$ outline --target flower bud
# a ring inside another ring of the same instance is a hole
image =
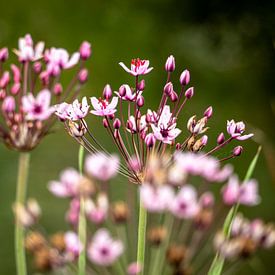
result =
[[[221,132],[217,138],[217,144],[219,144],[219,145],[223,143],[225,141],[225,137],[223,132]]]
[[[87,60],[91,55],[91,44],[89,42],[86,41],[82,42],[82,43],[79,50],[80,56],[81,59],[83,60]]]
[[[240,156],[242,154],[243,148],[242,146],[238,146],[234,148],[233,151],[233,155],[236,156]]]
[[[182,146],[180,145],[182,144],[178,143],[176,145],[176,150],[180,150]]]
[[[208,119],[212,117],[213,111],[213,110],[212,106],[210,106],[205,110],[204,115],[204,116],[208,118]]]
[[[199,200],[199,202],[202,208],[211,208],[215,205],[214,204],[215,199],[212,193],[210,192],[206,192],[202,194]]]
[[[165,66],[165,70],[168,72],[173,72],[175,69],[175,59],[173,55],[170,55],[167,59]]]
[[[2,109],[3,113],[7,113],[6,114],[14,112],[16,107],[16,103],[14,97],[10,96],[7,96],[3,101],[2,105]]]
[[[172,102],[176,102],[178,100],[178,96],[176,92],[174,91],[173,91],[170,96],[170,98]]]
[[[109,100],[112,96],[112,90],[110,85],[108,84],[106,84],[103,90],[103,95],[104,99]]]
[[[30,198],[29,200],[28,198],[27,204],[27,208],[29,212],[32,216],[33,217],[37,220],[41,214],[41,209],[38,203],[35,199]]]
[[[110,114],[109,116],[108,114],[108,118],[111,120],[112,120],[116,117],[115,116],[114,114]]]
[[[145,143],[149,149],[150,148],[151,148],[155,145],[156,141],[156,136],[155,138],[154,134],[150,133],[145,137]]]
[[[115,222],[116,223],[122,223],[126,222],[129,217],[129,209],[126,203],[122,201],[120,201],[115,203],[114,203],[112,208],[111,209],[112,215]]]
[[[21,86],[21,84],[20,83],[17,83],[13,84],[11,88],[11,92],[13,95],[17,95],[20,90]]]
[[[139,96],[136,102],[138,107],[141,108],[144,104],[144,97],[143,96]]]
[[[187,86],[190,81],[190,73],[187,69],[183,71],[180,77],[180,81],[181,85],[185,86],[186,84]]]
[[[138,87],[137,87],[139,91],[144,91],[145,87],[145,80],[143,79],[138,83]]]
[[[0,49],[0,62],[5,62],[8,58],[9,55],[8,48],[4,47],[5,48]]]
[[[187,99],[191,99],[193,97],[194,93],[194,89],[195,88],[191,87],[190,88],[186,90],[185,95],[185,96]]]
[[[203,146],[207,146],[206,145],[208,141],[208,136],[207,135],[203,135],[201,139],[201,142]]]
[[[171,245],[168,249],[166,255],[167,260],[171,265],[175,266],[179,266],[184,259],[185,259],[186,255],[186,249],[184,246],[173,244],[175,245]]]
[[[114,121],[113,126],[115,129],[119,129],[121,127],[121,123],[120,119],[116,118]]]
[[[20,82],[21,78],[21,75],[20,70],[16,65],[12,64],[11,67],[11,69],[13,73],[13,81],[16,83]]]
[[[139,272],[141,272],[143,268],[140,263],[136,262],[134,262],[130,264],[127,268],[127,275],[137,275],[141,273]]]
[[[132,133],[133,129],[133,123],[129,120],[127,120],[126,125],[127,129],[129,129]]]
[[[124,85],[121,85],[119,89],[119,93],[120,97],[124,97],[126,94],[126,89]]]
[[[41,80],[43,85],[45,86],[49,84],[49,77],[50,77],[47,71],[44,71],[40,73],[39,77]]]
[[[108,128],[108,123],[106,118],[103,119],[103,124],[104,128]]]
[[[118,129],[115,129],[114,132],[114,136],[117,140],[119,137],[119,133]]]
[[[3,100],[6,96],[6,91],[4,89],[0,89],[0,100]]]
[[[37,231],[30,231],[30,233],[28,233],[25,240],[25,244],[26,250],[32,253],[34,253],[39,250],[43,247],[47,245],[47,243],[43,235]]]
[[[39,74],[41,72],[42,68],[42,66],[41,62],[38,62],[38,61],[33,64],[33,69],[36,74]]]
[[[0,80],[0,86],[1,88],[5,88],[8,84],[10,80],[10,75],[8,71],[5,71],[2,76]]]
[[[55,233],[55,234],[50,236],[50,244],[56,249],[60,252],[63,252],[66,248],[66,246],[64,234],[63,232],[57,232],[59,233]]]
[[[59,95],[62,93],[63,89],[62,84],[60,83],[56,83],[54,86],[53,90],[54,94],[58,96]]]
[[[84,126],[86,125],[83,125],[84,120],[80,122],[79,123],[71,121],[68,122],[69,133],[72,137],[76,138],[84,136],[87,131],[86,127]]]
[[[165,94],[166,94],[169,98],[174,90],[173,87],[173,84],[170,82],[169,82],[164,86],[164,90],[163,90]]]
[[[80,70],[78,74],[78,79],[81,84],[85,84],[83,83],[87,82],[88,76],[88,70],[85,68],[84,68]]]
[[[163,226],[158,226],[149,229],[148,234],[147,236],[150,243],[154,245],[158,246],[164,241],[167,236],[167,229]]]

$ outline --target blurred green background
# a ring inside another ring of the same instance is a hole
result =
[[[17,48],[17,38],[27,33],[31,33],[35,41],[44,40],[47,46],[65,47],[71,52],[77,50],[82,40],[89,40],[93,47],[93,56],[89,63],[90,75],[89,81],[83,91],[88,95],[99,95],[107,82],[116,90],[123,83],[131,83],[132,79],[117,65],[120,60],[129,63],[132,57],[148,58],[155,69],[146,78],[146,89],[145,94],[147,106],[157,106],[165,79],[163,66],[168,55],[173,54],[176,58],[177,67],[173,79],[177,84],[179,75],[184,68],[188,68],[191,72],[192,83],[195,87],[196,95],[185,110],[179,123],[180,127],[185,129],[186,120],[193,114],[201,115],[207,106],[212,105],[214,109],[214,115],[210,122],[211,127],[208,133],[211,141],[210,146],[215,143],[216,135],[221,131],[225,131],[226,119],[244,120],[256,134],[256,140],[263,144],[264,149],[254,176],[259,179],[263,204],[247,210],[247,214],[252,217],[262,216],[266,221],[275,221],[275,181],[274,177],[275,161],[274,147],[275,129],[274,117],[275,101],[275,58],[274,49],[275,27],[275,1],[225,1],[165,0],[67,1],[29,1],[10,0],[0,2],[1,13],[0,22],[0,47]],[[42,224],[49,233],[65,228],[64,212],[68,205],[68,201],[55,199],[47,190],[47,182],[58,177],[60,170],[68,166],[76,166],[78,145],[64,132],[62,125],[57,125],[57,133],[48,136],[32,154],[29,182],[29,196],[37,197],[43,209]],[[0,149],[0,274],[15,274],[13,251],[13,217],[11,208],[15,195],[15,187],[18,153],[9,151],[1,144]],[[261,271],[248,265],[239,274],[274,274],[275,254],[274,250],[269,253],[260,253],[259,257],[262,264]],[[237,170],[242,178],[258,146],[254,140],[243,143],[245,149],[243,155],[234,161]],[[101,123],[93,119],[94,129]],[[103,137],[103,132],[98,131],[98,136]],[[111,149],[111,144],[105,144]]]

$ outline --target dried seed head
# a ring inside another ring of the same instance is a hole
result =
[[[161,244],[167,236],[167,229],[163,226],[157,226],[150,229],[149,230],[147,236],[148,239],[152,245],[156,245],[157,246]]]
[[[194,222],[196,227],[201,230],[207,229],[211,224],[213,220],[213,211],[210,209],[202,209],[195,218]]]
[[[63,232],[59,232],[55,234],[50,237],[50,244],[59,251],[62,252],[65,250],[66,246],[64,235],[64,233]]]
[[[123,201],[119,201],[115,203],[114,203],[112,208],[111,211],[113,219],[115,223],[123,223],[127,221],[129,217],[129,209],[128,205],[124,202]]]
[[[34,264],[35,268],[41,271],[47,271],[51,269],[52,255],[51,251],[49,248],[43,247],[45,248],[35,251],[34,258]]]
[[[172,246],[171,244],[166,253],[166,258],[170,265],[177,266],[179,266],[185,258],[186,256],[186,249],[184,246],[173,244]]]
[[[43,235],[37,231],[30,231],[27,235],[25,239],[25,244],[26,250],[27,250],[32,253],[33,253],[38,250],[39,250],[44,247],[45,247],[46,243],[46,241]]]

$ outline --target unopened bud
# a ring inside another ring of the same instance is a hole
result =
[[[108,114],[108,118],[111,120],[112,120],[116,117],[115,116],[114,114],[110,114],[109,116]]]
[[[10,75],[8,71],[5,71],[2,76],[0,80],[0,88],[5,88],[8,84],[10,80]]]
[[[169,82],[164,86],[164,90],[163,90],[165,94],[166,94],[169,98],[174,90],[173,87],[173,84],[170,82]]]
[[[167,59],[165,66],[165,70],[168,72],[173,72],[175,69],[175,59],[173,55],[170,55]]]
[[[38,219],[41,214],[41,209],[38,203],[35,199],[30,198],[29,200],[28,198],[27,204],[27,208],[30,214],[36,219]]]
[[[86,41],[82,42],[82,43],[79,50],[80,56],[81,59],[83,60],[87,60],[91,55],[92,50],[91,49],[91,44],[89,42]]]
[[[138,83],[138,87],[137,87],[139,91],[144,91],[145,87],[145,80],[143,79]]]
[[[87,82],[88,76],[88,70],[85,68],[84,68],[80,70],[78,74],[78,79],[81,84],[83,84]]]
[[[172,102],[176,102],[178,100],[178,96],[176,92],[174,91],[173,91],[170,96],[170,98]]]
[[[185,247],[180,245],[176,245],[174,244],[169,247],[166,253],[166,257],[168,262],[172,265],[175,266],[179,266],[184,259],[185,259],[186,255],[186,251]]]
[[[36,74],[39,74],[41,72],[42,68],[42,66],[41,62],[38,62],[38,61],[33,64],[33,69]]]
[[[233,151],[233,155],[236,156],[240,156],[242,154],[243,148],[242,146],[238,146],[234,148]]]
[[[202,194],[199,200],[199,202],[203,209],[204,208],[210,208],[214,206],[214,202],[215,200],[213,194],[210,192],[206,192]]]
[[[126,222],[129,216],[129,209],[126,203],[122,201],[120,201],[115,203],[114,203],[111,212],[112,210],[112,215],[115,222],[118,223],[122,223]]]
[[[5,47],[5,48],[0,49],[0,62],[5,62],[7,60],[9,55],[8,48]]]
[[[11,67],[11,68],[13,75],[13,81],[16,83],[20,82],[21,78],[21,75],[20,70],[16,65],[12,64]]]
[[[25,246],[28,252],[34,253],[39,250],[47,244],[46,240],[42,234],[37,231],[29,231],[31,232],[27,234],[25,241]]]
[[[133,131],[133,123],[129,120],[127,120],[126,125],[127,128],[131,131]]]
[[[201,138],[201,142],[203,146],[207,146],[206,145],[208,141],[208,136],[207,135],[203,135]]]
[[[194,89],[195,88],[191,87],[187,89],[185,93],[185,97],[188,99],[191,99],[193,97],[194,93]]]
[[[88,127],[82,124],[85,123],[83,119],[82,121],[78,123],[78,122],[69,121],[68,126],[69,130],[69,134],[73,137],[76,138],[84,136],[87,131],[86,127]]]
[[[187,69],[183,71],[180,77],[180,81],[181,85],[185,86],[186,84],[187,86],[190,81],[190,73]]]
[[[176,145],[176,150],[180,150],[182,146],[180,145],[182,144],[178,143]]]
[[[58,96],[59,95],[62,93],[63,89],[62,84],[60,83],[56,83],[54,86],[53,90],[54,94]]]
[[[60,252],[64,252],[64,251],[66,248],[65,237],[63,232],[59,232],[57,233],[53,234],[55,235],[50,236],[50,244]]]
[[[217,138],[217,144],[219,144],[219,145],[223,143],[225,140],[225,138],[224,133],[220,133],[218,137]]]
[[[141,108],[144,104],[144,97],[143,96],[139,96],[136,102],[138,107]]]
[[[151,228],[150,228],[147,235],[149,242],[154,245],[158,246],[164,241],[167,236],[167,229],[163,226],[159,226]]]
[[[39,77],[41,80],[43,85],[46,86],[49,84],[49,75],[47,71],[44,71],[40,73]]]
[[[3,100],[2,107],[2,111],[7,114],[10,113],[14,112],[16,107],[16,103],[14,97],[10,96],[8,96]]]
[[[113,126],[115,129],[119,129],[121,127],[121,123],[120,119],[116,118],[114,121]]]
[[[126,89],[125,85],[121,85],[119,89],[119,93],[120,97],[124,97],[126,94]]]
[[[104,99],[109,100],[112,96],[112,90],[110,85],[108,84],[106,84],[103,90],[103,97]]]
[[[155,145],[156,141],[156,136],[155,138],[154,134],[150,133],[145,137],[145,143],[147,146],[147,147],[151,148]]]
[[[204,115],[204,116],[208,118],[208,119],[211,118],[212,114],[213,114],[213,110],[212,106],[210,106],[205,110]]]
[[[104,128],[108,128],[108,123],[106,118],[103,119],[103,124]]]
[[[6,91],[4,89],[0,89],[0,100],[3,100],[6,96]]]

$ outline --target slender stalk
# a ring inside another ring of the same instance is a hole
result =
[[[29,166],[30,157],[30,153],[20,153],[19,157],[18,170],[17,182],[16,199],[16,205],[20,205],[18,204],[24,205],[25,201],[27,186],[27,182]],[[15,252],[16,262],[17,274],[20,275],[27,275],[26,260],[24,245],[24,228],[20,223],[18,217],[16,217],[15,232]]]
[[[138,235],[137,254],[137,262],[141,265],[143,269],[141,270],[144,270],[144,266],[145,250],[146,227],[147,221],[147,213],[145,208],[144,208],[140,198],[139,211],[139,216]],[[139,274],[143,275],[143,271]]]
[[[78,232],[78,236],[81,243],[83,245],[83,249],[80,254],[78,260],[78,275],[85,275],[86,273],[86,227],[85,208],[85,200],[83,194],[80,194],[80,211],[79,215]],[[79,171],[82,175],[83,167],[84,151],[84,147],[80,146],[79,150],[78,159]]]

